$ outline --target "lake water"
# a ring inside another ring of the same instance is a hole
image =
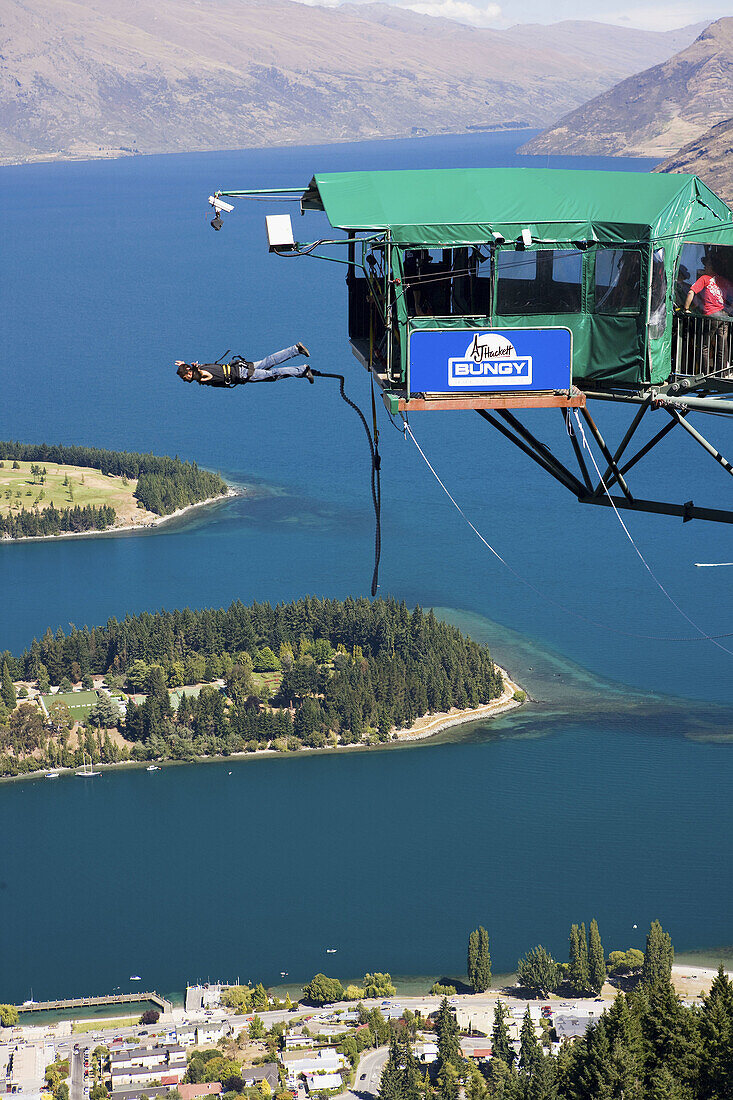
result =
[[[538,594],[492,558],[465,526],[418,456],[383,417],[383,593],[434,607],[482,640],[531,692],[534,704],[492,725],[477,725],[411,749],[108,772],[101,779],[3,784],[0,791],[5,827],[0,883],[3,926],[0,1001],[110,990],[139,973],[146,988],[180,991],[186,980],[218,976],[300,981],[323,967],[347,978],[375,968],[406,975],[462,971],[467,934],[479,921],[489,927],[495,971],[510,970],[523,952],[541,940],[564,958],[569,924],[598,916],[606,948],[641,946],[649,921],[659,916],[679,949],[719,949],[732,942],[731,751],[731,656],[695,634],[657,590],[608,509],[583,508],[474,415],[413,416],[415,434],[474,523]],[[3,232],[0,438],[72,442],[180,455],[217,470],[253,492],[155,534],[1,546],[0,648],[20,649],[48,627],[89,624],[142,609],[368,593],[373,540],[364,431],[328,382],[218,392],[180,385],[170,366],[175,358],[214,358],[230,348],[251,358],[299,339],[309,345],[315,367],[347,372],[349,393],[366,405],[369,383],[348,350],[342,268],[267,255],[263,214],[290,207],[241,202],[217,235],[208,227],[212,189],[304,186],[316,170],[549,163],[514,155],[522,133],[10,168],[0,171],[0,217]],[[694,561],[731,561],[730,528],[632,514],[627,522],[649,562],[678,602],[710,634],[730,631],[729,571],[694,569]],[[644,495],[716,504],[727,488],[725,474],[675,435],[645,461]],[[650,162],[551,158],[550,165],[646,169]],[[559,413],[534,412],[531,426],[547,441],[562,438]],[[597,418],[613,437],[626,415],[604,405]],[[311,214],[295,234],[315,239],[322,223]],[[726,452],[723,420],[709,431]]]

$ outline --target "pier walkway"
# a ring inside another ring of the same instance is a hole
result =
[[[42,1001],[16,1006],[19,1013],[28,1013],[46,1011],[55,1011],[80,1008],[106,1006],[145,1002],[150,1002],[158,1007],[163,1014],[172,1012],[172,1003],[155,991],[148,992],[117,994],[62,999],[51,1001]]]

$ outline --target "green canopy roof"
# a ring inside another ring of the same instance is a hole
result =
[[[346,230],[390,230],[396,243],[469,243],[488,239],[494,230],[513,241],[526,226],[537,240],[644,240],[672,232],[687,232],[694,226],[732,223],[730,208],[696,177],[687,174],[516,168],[411,170],[316,174],[303,197],[303,208],[324,209],[332,226]]]

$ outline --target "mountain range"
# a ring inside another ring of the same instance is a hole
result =
[[[316,7],[284,0],[114,0],[3,0],[0,16],[0,164],[42,159],[232,148],[500,128],[541,128],[650,62],[663,62],[693,42],[700,26],[658,34],[588,22],[520,26],[501,31],[474,28],[381,4]]]
[[[700,176],[706,184],[729,204],[733,207],[733,117],[718,124],[655,167],[654,171],[688,172]]]
[[[519,151],[534,154],[568,154],[666,157],[697,141],[715,125],[730,118],[733,107],[733,17],[725,17],[705,28],[695,41],[672,57],[624,80],[563,117],[554,125],[525,144]]]

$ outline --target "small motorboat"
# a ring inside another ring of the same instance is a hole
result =
[[[159,766],[152,764],[146,768],[146,771],[150,772],[154,772],[160,770]]]
[[[51,770],[44,774],[46,779],[56,779],[60,777],[60,772],[56,770]]]
[[[337,949],[333,948],[329,948],[331,949],[326,949],[326,953],[328,954],[332,954],[337,952]]]
[[[132,981],[141,981],[141,977],[138,975],[132,975],[129,980]]]

